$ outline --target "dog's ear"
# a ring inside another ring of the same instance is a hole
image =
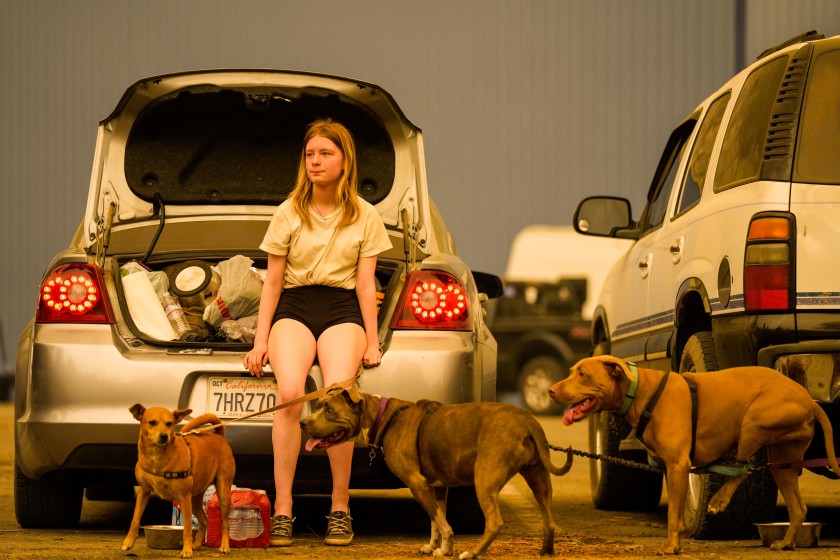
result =
[[[614,356],[605,355],[598,357],[612,378],[617,379],[623,375],[629,378],[631,377],[628,367],[624,361]]]
[[[331,385],[330,385],[326,392],[324,396],[329,396],[335,394],[335,393],[344,391],[344,389],[340,384],[336,383]]]
[[[128,409],[136,420],[141,421],[146,409],[140,403],[136,403]]]
[[[175,420],[176,423],[179,423],[181,420],[192,412],[192,409],[183,409],[181,410],[174,410],[173,413]]]
[[[362,394],[354,386],[349,388],[345,389],[345,393],[353,404],[359,404],[363,399]]]

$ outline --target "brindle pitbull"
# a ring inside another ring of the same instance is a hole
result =
[[[635,398],[627,397],[634,375],[625,362],[615,357],[604,355],[581,360],[572,367],[568,378],[553,385],[548,391],[555,403],[572,405],[565,413],[564,422],[569,425],[599,411],[618,411],[627,400],[629,406],[624,417],[632,427],[638,428],[641,417],[656,393],[661,381],[664,386],[644,432],[644,442],[655,458],[665,464],[668,489],[668,539],[659,549],[659,554],[678,554],[680,550],[679,533],[684,527],[683,515],[691,466],[703,467],[713,463],[737,445],[737,462],[744,463],[763,446],[767,446],[769,462],[786,463],[801,461],[813,437],[815,420],[823,429],[831,470],[840,475],[834,452],[832,427],[826,415],[801,385],[772,369],[761,367],[739,367],[713,372],[674,374],[639,368]],[[771,471],[786,504],[791,524],[782,540],[772,543],[771,549],[794,549],[796,534],[804,520],[807,509],[798,488],[799,469],[774,467]],[[709,501],[708,511],[714,514],[724,511],[737,488],[749,474],[731,477]],[[697,418],[694,455],[690,457],[692,445],[692,400],[687,380],[696,383]]]
[[[533,492],[542,513],[543,529],[542,555],[553,554],[555,528],[551,512],[552,482],[549,474],[562,475],[569,471],[573,459],[570,452],[563,468],[556,467],[550,462],[548,442],[543,430],[534,416],[523,409],[512,405],[488,402],[447,405],[430,401],[412,402],[381,397],[335,386],[318,401],[315,413],[301,420],[301,427],[311,436],[306,449],[323,448],[351,440],[381,448],[387,465],[392,472],[403,481],[432,520],[430,543],[421,548],[421,554],[452,555],[453,532],[445,517],[447,487],[475,485],[477,497],[485,517],[485,532],[476,547],[461,554],[460,559],[477,557],[486,550],[503,524],[499,508],[498,495],[503,486],[517,473],[522,475]]]

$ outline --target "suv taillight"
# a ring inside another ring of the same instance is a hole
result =
[[[794,305],[795,293],[794,269],[795,257],[795,223],[792,215],[785,213],[767,213],[754,216],[750,224],[746,243],[744,277],[744,288],[745,308],[747,312],[764,311],[783,311],[791,309]]]
[[[41,323],[114,323],[113,315],[109,305],[100,268],[94,265],[81,263],[59,265],[50,273],[41,286],[36,322]]]
[[[391,329],[414,330],[472,330],[469,314],[469,300],[463,285],[451,275],[443,271],[420,270],[411,272],[408,276],[391,325]]]

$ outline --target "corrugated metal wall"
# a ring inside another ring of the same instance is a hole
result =
[[[251,1],[5,0],[0,5],[0,136],[2,269],[0,273],[2,360],[11,367],[17,335],[33,312],[39,279],[51,256],[67,244],[84,210],[97,122],[110,112],[126,87],[143,76],[188,69],[219,67],[275,67],[341,74],[379,84],[394,95],[408,117],[424,130],[430,189],[455,235],[464,258],[476,269],[502,274],[514,234],[527,224],[568,224],[577,201],[587,194],[616,194],[641,202],[660,151],[673,124],[735,71],[736,7],[745,8],[745,56],[750,60],[767,46],[814,27],[827,34],[840,33],[838,1],[752,0],[563,0],[463,0]]]

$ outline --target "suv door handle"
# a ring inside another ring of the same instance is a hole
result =
[[[680,262],[682,253],[684,242],[684,237],[680,235],[669,248],[672,257],[672,261],[675,265]]]
[[[650,258],[650,254],[644,256],[641,260],[639,260],[637,265],[640,271],[642,278],[647,278],[649,274]]]

